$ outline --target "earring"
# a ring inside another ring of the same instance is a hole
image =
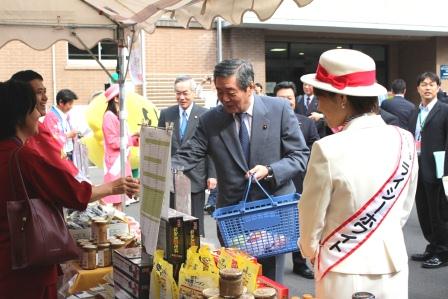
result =
[[[341,106],[342,109],[345,109],[345,103],[342,103]]]

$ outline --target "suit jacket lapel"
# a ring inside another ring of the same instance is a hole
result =
[[[173,108],[173,113],[172,117],[174,125],[173,124],[173,128],[174,132],[173,132],[176,143],[180,146],[181,142],[180,141],[180,134],[179,130],[180,126],[179,119],[179,106],[176,106],[174,110]]]
[[[194,134],[198,120],[199,115],[198,114],[198,108],[195,103],[193,106],[191,112],[189,116],[186,130],[184,138],[182,139],[182,143],[186,140],[190,139]],[[178,131],[179,137],[179,141],[180,139],[180,134]]]
[[[267,116],[268,111],[265,105],[259,96],[255,96],[254,99],[253,113],[252,120],[250,150],[250,167],[252,167],[256,161],[255,157],[263,157],[262,152],[264,150],[265,146],[264,146],[268,140],[268,135],[269,131],[270,121]]]
[[[419,112],[419,107],[412,112],[409,122],[409,129],[412,134],[415,135],[416,125]]]
[[[245,160],[239,140],[237,136],[235,122],[232,114],[227,113],[223,111],[223,108],[221,108],[221,116],[222,128],[220,131],[220,135],[222,139],[224,144],[230,153],[232,157],[237,163],[241,168],[245,172],[249,170],[248,166]]]
[[[431,121],[440,110],[439,100],[434,106],[429,113],[426,118],[424,123],[424,127],[423,128]]]

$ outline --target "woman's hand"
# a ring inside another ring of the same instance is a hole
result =
[[[128,177],[117,179],[111,182],[112,184],[112,194],[125,194],[129,197],[132,197],[139,192],[140,188],[140,181],[137,179],[132,178],[131,176],[126,176]]]
[[[121,194],[125,194],[130,197],[132,197],[138,193],[140,189],[140,181],[129,176],[124,178],[119,178],[111,182],[110,182],[96,186],[92,186],[92,193],[90,201],[91,202],[95,201],[107,196],[112,195]]]

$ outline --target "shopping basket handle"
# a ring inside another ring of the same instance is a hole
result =
[[[252,182],[253,181],[256,183],[263,192],[270,200],[273,206],[276,206],[277,204],[278,203],[274,202],[272,198],[268,193],[262,186],[259,182],[254,176],[255,175],[251,174],[248,179],[248,183],[243,200],[243,207],[241,211],[245,211],[246,207],[246,204]]]

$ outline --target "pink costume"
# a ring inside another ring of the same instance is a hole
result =
[[[62,119],[55,107],[52,107],[51,109],[46,115],[44,119],[44,124],[61,146],[62,149],[66,143],[68,138],[67,139],[66,132],[63,130],[66,129],[68,132],[70,129],[70,124],[68,128],[64,128],[63,121]],[[67,122],[69,122],[68,120],[67,118]]]
[[[104,183],[109,182],[121,177],[120,156],[120,124],[119,119],[112,111],[106,111],[103,118],[102,128],[104,139]],[[127,138],[127,146],[126,150],[127,156],[126,161],[125,172],[126,176],[131,175],[131,169],[129,159],[129,146],[138,146],[138,137],[133,137],[129,136],[129,132],[126,131],[125,135]],[[121,195],[113,195],[103,198],[103,202],[108,203],[121,203]],[[107,91],[106,91],[105,95],[110,101],[115,96],[109,95]],[[114,86],[109,87],[113,88]]]

